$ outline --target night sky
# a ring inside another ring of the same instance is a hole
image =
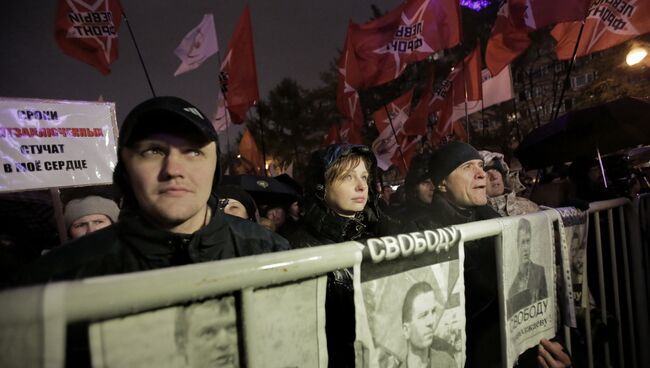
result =
[[[58,0],[2,0],[0,4],[0,15],[2,52],[0,56],[0,96],[95,101],[102,95],[104,100],[117,103],[118,125],[133,105],[152,96],[124,21],[119,34],[119,58],[112,66],[112,73],[105,77],[94,68],[63,53],[54,40],[54,26]],[[295,78],[302,87],[312,88],[320,85],[319,73],[327,69],[328,64],[343,46],[348,19],[363,23],[371,18],[371,3],[383,10],[390,10],[400,4],[400,0],[336,0],[318,1],[288,0],[254,1],[250,1],[260,93],[262,99],[284,77]],[[244,1],[203,0],[173,1],[169,0],[122,0],[122,4],[131,24],[157,94],[162,95],[176,95],[194,103],[208,115],[212,115],[216,106],[217,84],[219,61],[216,55],[207,60],[200,68],[177,77],[172,76],[181,61],[172,53],[187,32],[198,25],[205,13],[213,13],[220,47],[223,56],[235,25],[245,5]]]

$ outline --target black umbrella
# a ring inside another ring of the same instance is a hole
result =
[[[562,163],[579,159],[596,157],[599,151],[601,155],[622,149],[650,143],[650,104],[647,100],[628,97],[624,97],[600,105],[580,110],[572,111],[547,124],[530,132],[515,151],[515,155],[525,167],[529,169],[546,167],[558,163]]]
[[[258,205],[283,203],[287,205],[296,200],[298,195],[295,189],[279,180],[273,177],[269,177],[250,175],[239,175],[229,176],[227,175],[223,177],[222,184],[226,184],[237,185],[249,193],[255,200]]]

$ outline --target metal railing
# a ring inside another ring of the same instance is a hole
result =
[[[10,348],[7,333],[21,324],[44,323],[43,359],[47,366],[59,367],[63,365],[65,346],[65,327],[68,323],[112,318],[174,305],[245,289],[286,283],[321,275],[337,269],[352,267],[361,260],[362,244],[355,242],[337,244],[150,271],[62,282],[0,292],[0,354]],[[598,291],[601,318],[607,321],[608,311],[613,309],[617,320],[622,321],[627,314],[626,324],[618,323],[616,341],[604,341],[603,346],[606,367],[610,367],[612,359],[619,366],[650,367],[648,308],[648,276],[645,272],[648,268],[648,239],[644,236],[650,227],[647,223],[650,197],[644,197],[632,202],[624,199],[592,203],[590,207],[597,249]],[[502,231],[501,223],[496,219],[453,226],[460,231],[462,241],[467,241],[500,235]],[[589,366],[594,367],[594,352],[590,312],[588,307],[585,319]],[[604,211],[606,216],[610,263],[608,268],[604,267],[601,215]],[[42,310],[22,308],[20,300],[43,298]],[[613,214],[614,210],[618,211],[618,233]],[[608,273],[613,281],[612,287],[606,283]],[[624,288],[619,291],[619,280],[623,281]],[[549,209],[559,220],[557,212]]]

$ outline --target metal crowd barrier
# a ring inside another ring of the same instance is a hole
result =
[[[650,228],[646,211],[650,205],[650,195],[645,194],[631,201],[623,198],[591,203],[589,209],[589,247],[593,247],[589,256],[595,252],[595,259],[588,259],[587,273],[593,275],[589,268],[595,266],[597,279],[589,282],[591,296],[598,297],[597,302],[586,308],[584,319],[588,367],[650,367],[649,335],[650,329],[648,314],[648,294],[649,279],[646,271],[650,265],[648,261],[648,232]],[[591,314],[595,311],[600,319],[598,346],[594,346],[594,333]]]
[[[59,367],[63,365],[65,346],[65,325],[75,322],[107,319],[169,306],[240,290],[279,284],[325,274],[330,271],[351,267],[360,260],[362,245],[356,241],[337,244],[158,270],[55,283],[0,292],[0,304],[3,311],[0,315],[0,356],[7,350],[7,328],[22,322],[45,321],[43,346],[45,351],[42,358],[46,366]],[[608,368],[612,360],[621,366],[645,367],[650,365],[648,310],[648,275],[643,271],[648,269],[648,209],[650,205],[650,195],[633,202],[623,199],[592,203],[590,209],[597,247],[598,290],[590,290],[599,293],[601,302],[601,317],[606,318],[609,310],[614,310],[617,320],[621,321],[623,310],[630,317],[625,324],[618,324],[617,341],[604,342],[605,363]],[[463,242],[500,235],[502,228],[497,219],[453,226],[459,230]],[[613,284],[613,299],[608,296],[604,263],[600,221],[603,211],[607,217],[608,238]],[[42,310],[31,310],[18,303],[28,293],[36,299],[42,298]],[[595,366],[589,313],[586,318],[589,367]],[[620,236],[616,237],[613,210],[618,210]],[[620,279],[624,281],[624,298],[620,296],[618,285]],[[619,247],[623,253],[620,261],[617,252]],[[611,355],[612,344],[617,355]],[[50,316],[61,316],[48,320]]]

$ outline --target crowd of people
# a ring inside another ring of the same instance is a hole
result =
[[[284,204],[259,204],[241,187],[222,184],[217,134],[208,118],[189,102],[173,97],[157,97],[139,104],[128,114],[121,127],[118,144],[118,160],[113,179],[121,198],[120,208],[110,199],[92,196],[71,201],[65,206],[65,222],[71,241],[44,254],[15,274],[10,287],[155,269],[335,243],[414,231],[420,231],[504,216],[518,215],[540,210],[540,206],[520,195],[526,188],[509,169],[502,154],[477,150],[469,144],[454,141],[414,157],[399,194],[393,193],[395,200],[386,200],[391,190],[377,186],[377,163],[373,153],[367,146],[343,144],[326,146],[315,151],[310,158],[301,197]],[[501,367],[501,356],[496,261],[494,238],[466,243],[464,260],[467,328],[467,367]],[[354,293],[351,268],[329,273],[326,298],[326,330],[329,361],[331,367],[353,367],[355,360]],[[520,360],[520,366],[569,367],[572,361],[560,343],[543,340],[538,347],[525,353]],[[429,355],[419,357],[422,364],[433,364]],[[416,364],[415,355],[404,366]]]

